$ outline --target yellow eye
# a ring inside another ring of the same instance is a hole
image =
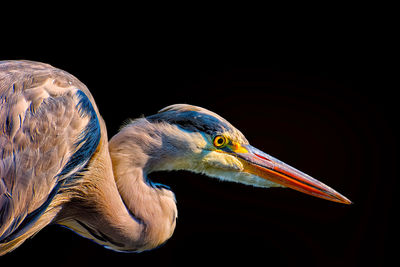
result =
[[[215,136],[213,143],[215,147],[220,148],[224,147],[228,142],[228,140],[225,136],[221,135],[216,135],[218,136]]]

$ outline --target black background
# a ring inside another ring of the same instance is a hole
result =
[[[397,118],[397,97],[386,81],[391,74],[381,59],[386,57],[384,48],[373,43],[381,36],[371,36],[369,25],[337,23],[340,19],[333,17],[330,23],[322,25],[319,19],[298,26],[298,19],[284,25],[285,19],[266,22],[262,20],[243,24],[241,19],[204,26],[202,22],[208,19],[200,16],[197,25],[187,25],[184,19],[170,25],[161,20],[151,26],[149,20],[132,21],[124,14],[124,18],[115,22],[106,17],[102,23],[88,21],[84,24],[44,31],[20,42],[10,37],[13,44],[2,49],[1,59],[26,59],[45,62],[70,72],[89,87],[107,124],[109,137],[114,135],[126,119],[152,114],[172,103],[187,103],[205,107],[221,115],[244,133],[252,145],[315,177],[343,194],[355,203],[349,206],[318,199],[287,189],[264,189],[224,182],[187,172],[154,173],[152,179],[170,186],[176,195],[179,214],[175,234],[162,248],[138,254],[124,254],[107,250],[58,226],[49,226],[14,251],[0,258],[0,266],[26,264],[48,266],[108,266],[112,265],[147,266],[207,265],[242,266],[361,266],[367,264],[383,267],[394,258],[395,246],[393,214],[397,213],[393,203],[396,184]]]

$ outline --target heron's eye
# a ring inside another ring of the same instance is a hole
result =
[[[221,135],[218,135],[214,137],[214,139],[213,143],[215,147],[220,148],[224,147],[228,142],[228,140],[225,136]]]

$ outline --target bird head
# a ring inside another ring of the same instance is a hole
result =
[[[157,114],[147,117],[147,121],[156,124],[163,124],[170,127],[167,131],[170,139],[166,143],[170,145],[169,151],[178,155],[161,169],[183,169],[204,174],[224,180],[260,187],[287,187],[313,196],[340,203],[348,204],[352,202],[331,188],[308,175],[250,145],[244,135],[226,120],[217,114],[200,107],[183,104],[176,104],[162,109]]]

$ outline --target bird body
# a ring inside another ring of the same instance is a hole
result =
[[[147,250],[158,246],[171,237],[176,226],[177,210],[174,193],[166,186],[154,183],[147,178],[150,173],[156,171],[187,170],[226,180],[263,187],[283,186],[333,201],[349,204],[349,200],[320,182],[249,145],[242,133],[217,114],[199,107],[181,104],[170,106],[151,116],[131,121],[109,140],[106,127],[93,98],[86,86],[70,74],[46,64],[28,61],[0,61],[0,148],[1,158],[0,173],[0,256],[13,250],[48,224],[53,223],[64,225],[79,234],[113,250],[129,252]]]
[[[108,145],[106,128],[93,99],[86,87],[75,78],[67,73],[46,64],[22,61],[1,63],[1,125],[2,129],[1,144],[2,156],[0,188],[1,202],[0,254],[8,252],[52,222],[61,224],[70,228],[79,234],[110,248],[118,250],[141,250],[159,245],[172,234],[172,230],[164,231],[161,227],[161,223],[154,227],[140,219],[125,206],[130,204],[120,196],[114,176]],[[145,194],[151,200],[159,201],[159,194],[143,183],[142,173],[137,173],[137,179],[132,179],[123,188],[132,197],[140,190],[139,204],[145,199]],[[152,204],[153,209],[143,216],[153,215],[151,222],[157,223],[157,219],[162,220],[165,207],[160,208]],[[171,209],[176,210],[172,193],[168,195]],[[153,228],[163,233],[154,233]],[[122,177],[117,183],[123,184]],[[172,222],[167,226],[172,228]],[[120,161],[117,166],[124,164]]]

